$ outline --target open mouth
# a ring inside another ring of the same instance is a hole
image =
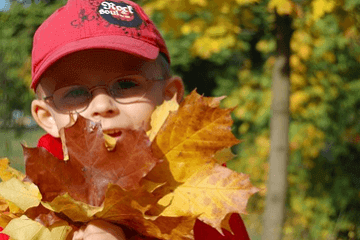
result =
[[[118,138],[122,135],[122,131],[120,130],[105,130],[102,132],[114,138]]]

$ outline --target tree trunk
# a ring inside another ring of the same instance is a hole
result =
[[[273,69],[272,80],[272,103],[271,107],[272,113],[270,127],[270,141],[271,145],[270,149],[268,181],[267,186],[267,193],[265,209],[263,220],[263,231],[262,240],[280,240],[282,236],[286,210],[287,178],[287,167],[289,155],[289,120],[290,116],[289,107],[290,85],[290,68],[289,64],[290,50],[290,41],[292,33],[291,20],[290,16],[280,16],[276,13],[276,30],[278,55]]]

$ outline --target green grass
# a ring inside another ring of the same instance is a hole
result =
[[[29,129],[25,130],[21,136],[17,137],[18,134],[13,130],[8,130],[0,129],[0,157],[2,158],[7,157],[10,161],[10,166],[20,171],[24,172],[25,170],[24,165],[23,152],[22,148],[21,143],[29,147],[36,147],[38,139],[45,133],[42,129],[37,128],[35,129]]]

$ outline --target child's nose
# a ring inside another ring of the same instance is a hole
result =
[[[118,108],[114,99],[103,89],[99,89],[93,92],[93,98],[90,103],[88,109],[89,107],[90,114],[92,118],[103,117],[111,117],[116,115],[120,112]]]

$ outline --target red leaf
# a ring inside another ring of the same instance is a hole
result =
[[[96,206],[100,206],[103,201],[109,183],[115,184],[126,190],[133,190],[138,188],[140,181],[160,160],[153,156],[150,147],[150,141],[143,130],[132,130],[126,129],[122,130],[121,137],[117,140],[115,149],[112,151],[107,151],[100,124],[96,124],[79,116],[76,122],[73,126],[65,129],[65,133],[66,143],[70,159],[67,161],[61,161],[42,148],[28,148],[24,147],[24,152],[27,178],[38,186],[43,197],[43,201],[52,201],[56,196],[68,192],[70,196],[77,200]]]

